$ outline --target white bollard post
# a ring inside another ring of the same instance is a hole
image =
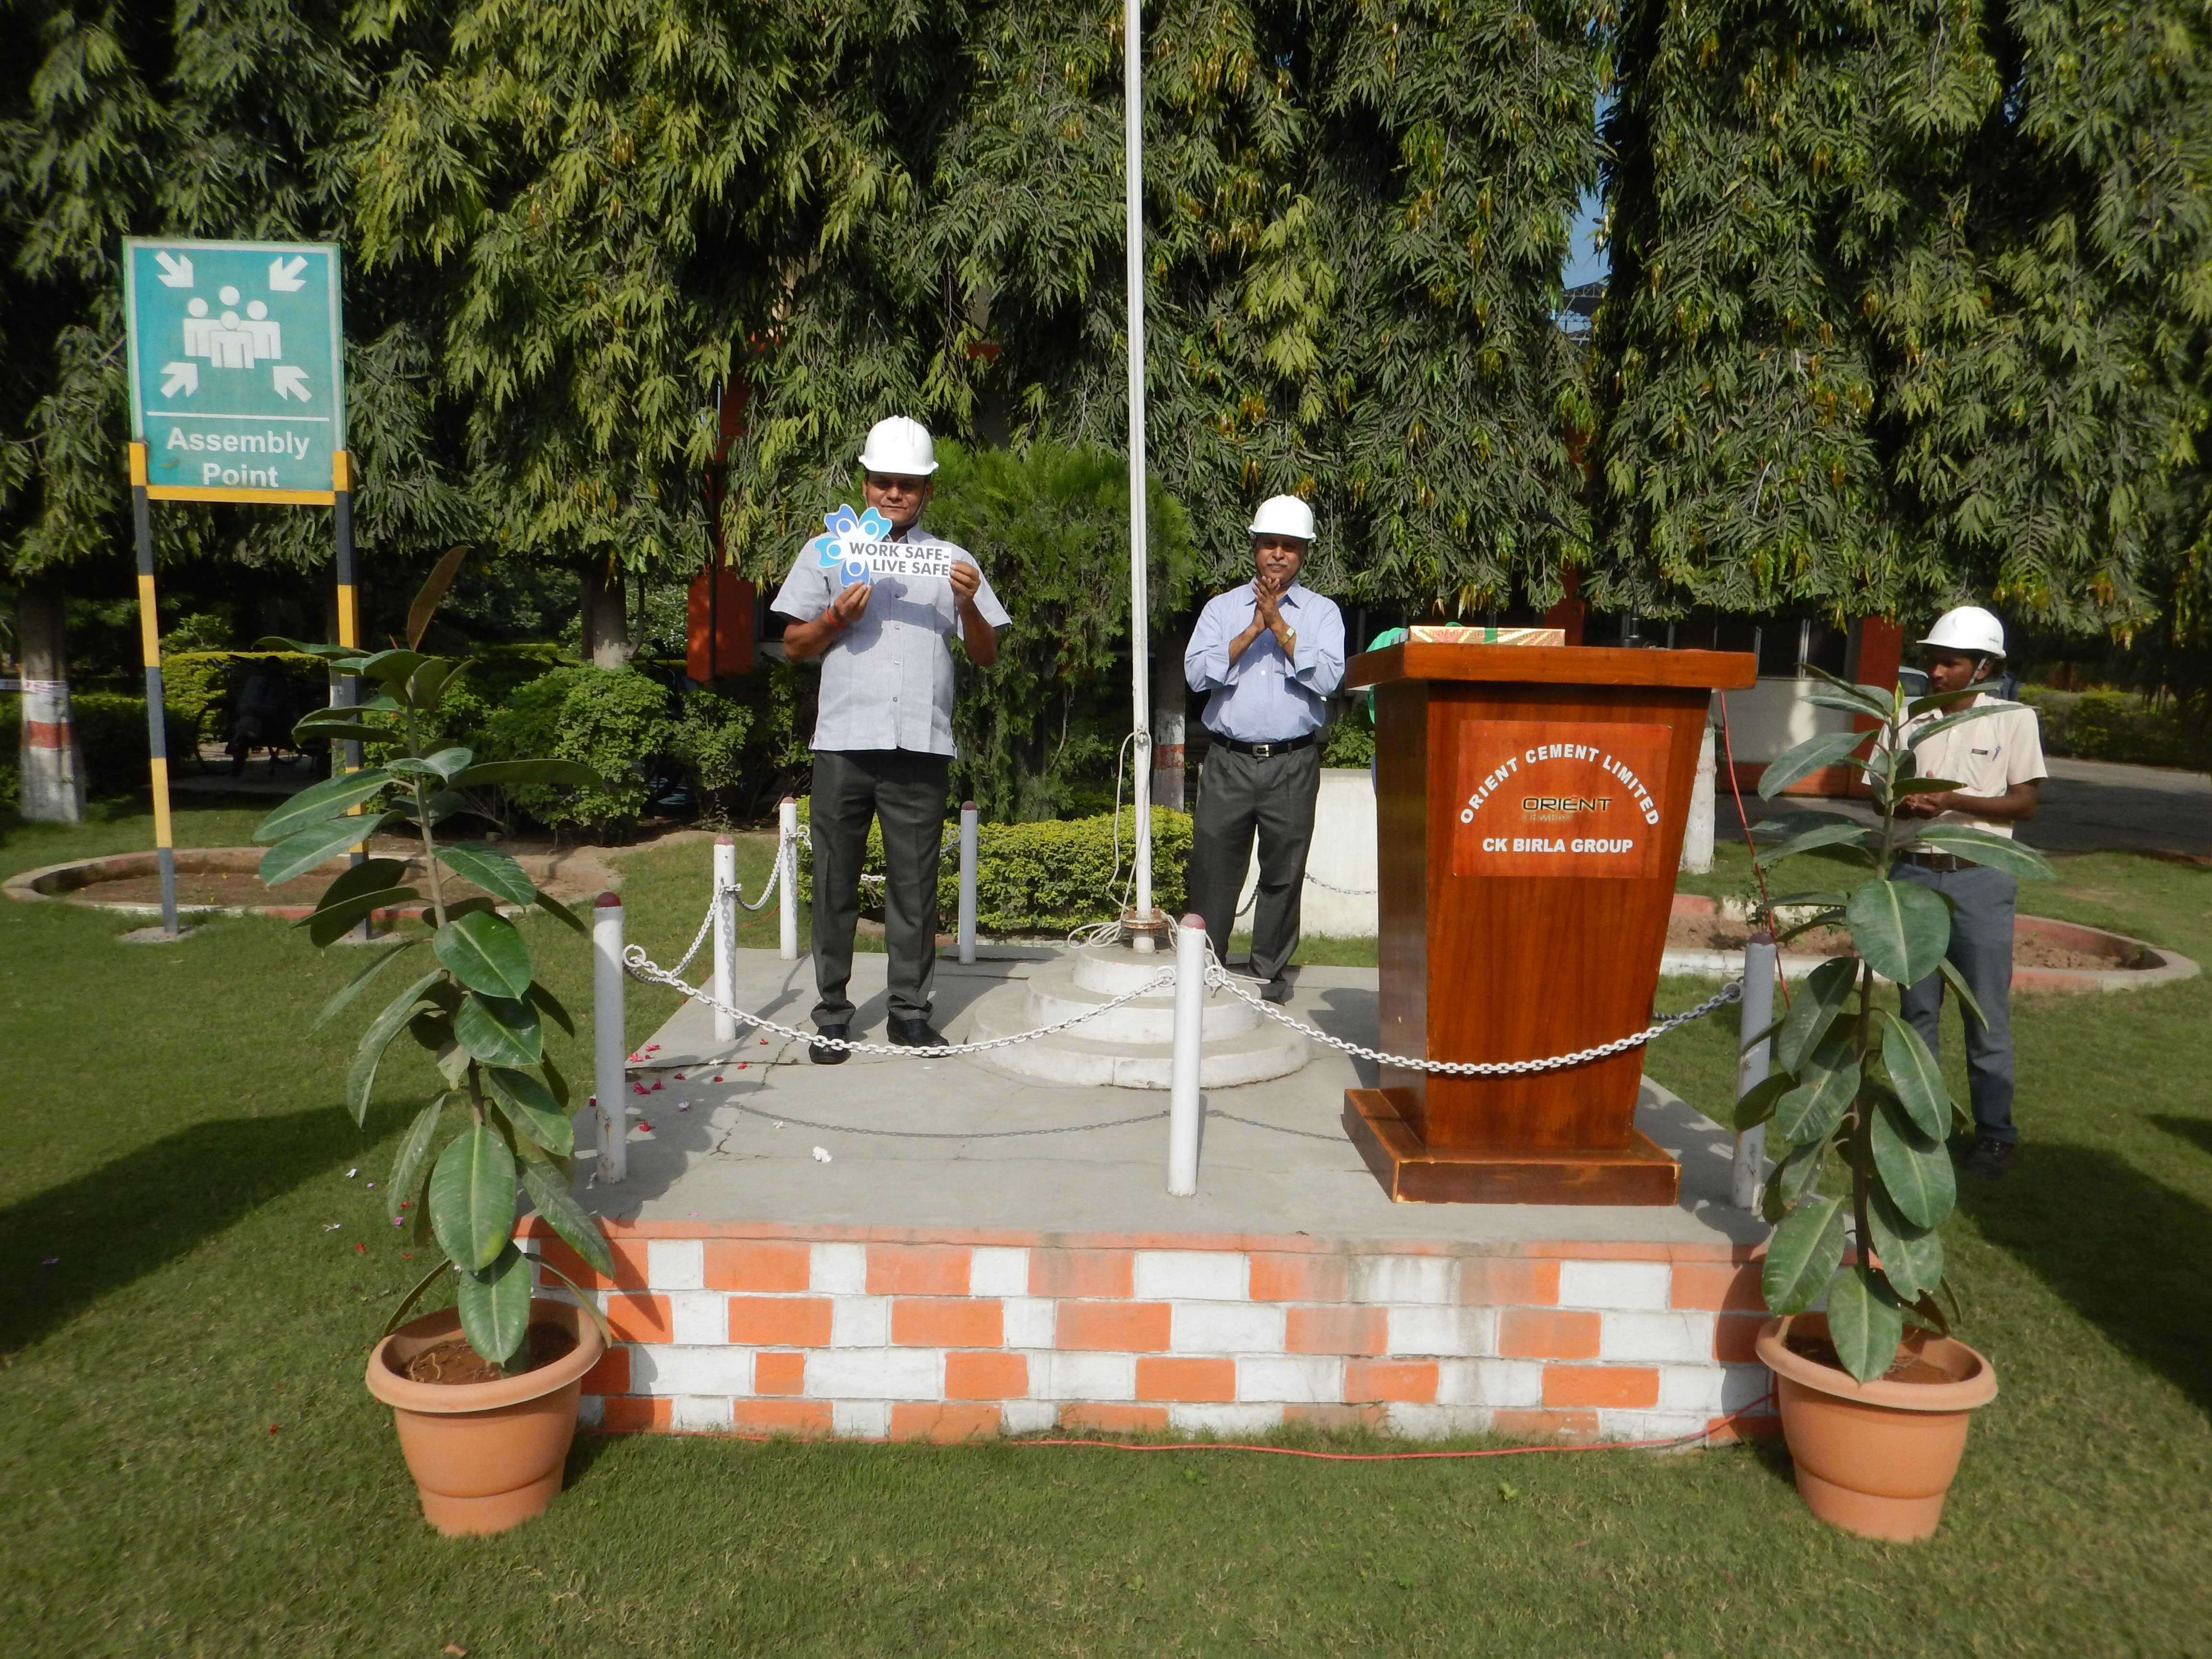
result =
[[[1753,933],[1747,945],[1740,1029],[1740,1046],[1768,1026],[1772,1018],[1778,948],[1771,933],[1763,929]],[[1731,1177],[1731,1203],[1747,1212],[1757,1209],[1765,1174],[1765,1127],[1762,1123],[1736,1136]],[[1764,1038],[1739,1055],[1737,1098],[1741,1098],[1769,1076],[1771,1039]]]
[[[713,870],[714,915],[710,925],[714,949],[713,994],[722,1004],[733,1002],[734,930],[736,905],[726,895],[736,884],[736,851],[733,836],[717,836],[713,850]],[[718,1006],[712,1014],[715,1042],[726,1046],[735,1042],[738,1026],[734,1017]]]
[[[1187,914],[1176,930],[1174,1034],[1171,1067],[1170,1124],[1167,1189],[1170,1195],[1187,1198],[1196,1194],[1203,1100],[1200,1091],[1203,1013],[1206,994],[1206,936],[1202,918]]]
[[[960,817],[957,937],[959,962],[969,965],[975,961],[976,877],[978,812],[976,804],[971,800],[962,803]]]
[[[624,1021],[623,908],[618,897],[611,892],[599,895],[592,909],[592,945],[594,962],[593,1037],[594,1077],[599,1128],[599,1181],[611,1183],[623,1182],[627,1174],[626,1057],[628,1053]]]
[[[798,956],[797,902],[796,890],[798,855],[797,846],[797,804],[793,796],[782,796],[779,805],[779,858],[781,862],[779,890],[779,951],[781,960],[795,961]]]

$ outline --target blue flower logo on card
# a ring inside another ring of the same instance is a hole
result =
[[[867,580],[872,568],[866,556],[854,550],[860,544],[888,538],[894,526],[872,507],[858,513],[848,504],[842,504],[823,516],[825,532],[807,544],[822,567],[837,569],[845,583]]]

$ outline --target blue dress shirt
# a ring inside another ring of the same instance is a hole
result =
[[[1212,599],[1201,612],[1186,652],[1186,678],[1191,690],[1211,692],[1202,719],[1210,731],[1238,742],[1256,743],[1286,741],[1316,732],[1327,722],[1327,699],[1343,680],[1346,641],[1341,615],[1334,602],[1294,582],[1278,599],[1278,608],[1296,637],[1295,656],[1286,657],[1272,633],[1263,632],[1232,664],[1228,647],[1254,621],[1256,600],[1249,582]]]

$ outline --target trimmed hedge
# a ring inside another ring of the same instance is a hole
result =
[[[977,925],[979,933],[994,935],[1064,934],[1076,927],[1107,919],[1113,914],[1117,830],[1121,881],[1127,881],[1133,853],[1134,808],[1123,807],[1119,814],[1059,821],[978,824]],[[1191,842],[1191,816],[1164,807],[1152,808],[1153,884],[1156,905],[1171,915],[1180,915],[1185,902],[1185,873]],[[957,928],[958,911],[958,859],[950,849],[940,863],[938,903],[940,930]],[[872,824],[864,872],[877,876],[886,874],[879,825]],[[802,845],[799,864],[799,896],[811,900],[811,851]],[[880,911],[880,902],[863,886],[863,911]],[[947,820],[945,840],[957,836],[957,817]],[[809,822],[810,799],[800,801],[801,823]]]
[[[302,691],[301,714],[320,706],[327,673],[319,660],[305,653],[222,651],[193,651],[165,656],[162,660],[164,702],[171,720],[192,730],[198,743],[222,744],[230,737],[227,717],[245,680],[257,670],[273,669],[289,672]]]
[[[2157,766],[2203,769],[2212,757],[2204,735],[2194,732],[2178,705],[2152,703],[2138,696],[2114,691],[2069,692],[2026,689],[2021,698],[2038,713],[2045,752],[2072,757]]]
[[[88,793],[112,793],[149,787],[149,775],[145,703],[143,697],[113,692],[71,691],[71,720],[78,739]],[[21,697],[11,695],[0,698],[0,802],[12,807],[18,799]],[[167,733],[173,776],[196,755],[194,729],[170,709]]]

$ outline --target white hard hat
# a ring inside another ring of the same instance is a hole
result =
[[[2005,656],[2004,634],[2001,621],[1991,612],[1977,605],[1952,608],[1937,619],[1927,636],[1917,642],[1919,646],[1939,649],[1978,653],[1998,658]]]
[[[931,434],[919,422],[901,416],[881,420],[871,428],[859,462],[868,471],[879,474],[928,477],[938,469]]]
[[[1253,536],[1268,534],[1287,536],[1309,543],[1314,539],[1315,524],[1312,510],[1307,503],[1294,495],[1279,495],[1261,502],[1249,528]]]

